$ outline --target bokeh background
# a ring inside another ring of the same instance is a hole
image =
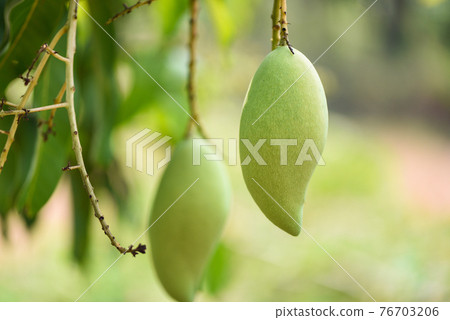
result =
[[[304,229],[378,301],[450,301],[450,0],[379,0],[377,4],[315,64],[327,94],[330,117],[329,137],[324,154],[326,165],[317,169],[310,185],[304,215]],[[172,137],[178,142],[185,130],[187,116],[84,12],[80,11],[77,59],[77,99],[84,150],[93,182],[112,230],[123,245],[133,242],[148,226],[151,203],[162,171],[150,176],[125,166],[125,142],[146,127]],[[228,166],[233,188],[232,210],[219,247],[215,255],[203,290],[197,297],[197,301],[369,301],[370,297],[305,233],[293,238],[272,225],[259,210],[246,189],[239,166]],[[74,301],[118,256],[93,217],[80,185],[78,173],[64,173],[49,201],[31,219],[20,209],[10,209],[1,222],[4,233],[0,240],[0,301]],[[243,99],[252,76],[270,48],[272,2],[268,0],[202,0],[200,13],[198,91],[201,122],[210,138],[237,138]],[[129,53],[186,109],[187,45],[188,21],[187,0],[161,0],[135,11],[106,28]],[[291,43],[313,61],[373,2],[363,0],[290,0],[287,5]],[[171,301],[156,279],[149,252],[145,255],[122,257],[79,301]],[[115,0],[99,7],[93,0],[79,2],[102,24],[121,8],[121,1]],[[5,92],[9,100],[16,101],[24,91],[22,84],[14,80]],[[49,87],[57,91],[60,85],[50,82]],[[64,131],[64,124],[56,124],[57,132]],[[149,244],[147,234],[139,242]]]

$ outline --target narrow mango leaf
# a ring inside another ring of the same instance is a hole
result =
[[[22,189],[18,201],[18,209],[27,219],[34,219],[39,211],[49,199],[53,193],[62,175],[62,168],[67,165],[68,160],[71,153],[71,146],[70,129],[66,110],[62,109],[58,109],[55,115],[53,127],[54,133],[48,135],[47,141],[43,140],[42,132],[47,130],[47,125],[43,123],[40,130],[38,148],[33,161],[33,168],[28,175],[27,180]],[[39,83],[35,90],[34,103],[36,106],[51,104],[53,100],[57,95],[61,86],[64,82],[64,63],[55,59],[50,59],[46,68],[41,76]],[[42,121],[47,121],[49,117],[49,112],[39,113],[39,119]]]
[[[9,152],[7,161],[0,176],[0,215],[5,218],[9,211],[14,208],[16,199],[20,189],[25,181],[32,164],[32,159],[36,149],[37,123],[35,116],[28,115],[28,120],[22,119],[17,130],[14,141]],[[0,129],[8,131],[13,119],[13,117],[0,119]],[[6,135],[1,135],[0,144],[2,149],[6,140]]]
[[[158,15],[161,19],[158,29],[163,33],[165,41],[166,41],[168,36],[173,36],[178,29],[181,24],[186,22],[181,18],[186,14],[188,7],[188,1],[170,0],[166,0],[159,4],[157,2],[151,10],[157,11]]]
[[[76,262],[83,266],[86,263],[89,244],[89,227],[91,219],[91,207],[89,198],[85,190],[79,174],[75,173],[70,176],[72,189],[73,207],[73,256]]]
[[[225,47],[229,46],[231,42],[234,38],[236,33],[235,22],[232,15],[230,11],[229,5],[223,0],[207,0],[206,2],[209,14],[213,22],[215,28],[216,34],[219,40],[219,43]]]
[[[89,159],[98,165],[105,167],[111,163],[113,156],[111,141],[112,130],[116,122],[117,112],[119,105],[118,85],[114,73],[117,54],[117,45],[105,32],[96,25],[93,21],[89,20],[90,36],[89,42],[83,47],[85,51],[76,58],[80,61],[78,65],[86,70],[79,74],[77,81],[80,87],[81,99],[83,99],[85,109],[84,118],[80,119],[80,125],[85,129],[92,132],[91,140],[92,138],[91,148],[89,151]],[[89,0],[88,3],[91,14],[99,21],[105,22],[115,14],[117,9],[117,3],[111,2],[102,2],[95,0]],[[102,27],[114,38],[116,37],[115,30],[115,23]],[[84,128],[89,125],[92,128]],[[89,95],[89,99],[85,98]]]
[[[9,41],[0,58],[0,96],[4,96],[4,91],[10,81],[22,74],[31,64],[38,50],[42,44],[49,42],[50,38],[60,23],[62,16],[64,15],[66,2],[59,0],[25,0],[13,8],[9,15],[8,20],[10,28],[9,35]]]
[[[10,34],[10,14],[13,8],[21,2],[23,0],[0,0],[0,52],[1,54],[3,50],[8,42]]]
[[[220,243],[212,257],[205,276],[205,286],[207,291],[211,294],[217,294],[220,290],[224,288],[229,281],[231,277],[231,258],[232,254],[230,250],[222,243]]]
[[[176,60],[176,52],[180,50],[178,48],[172,51],[167,49],[156,52],[149,52],[141,56],[136,56],[136,58],[142,65],[163,88],[169,93],[171,97],[158,86],[150,77],[138,67],[131,63],[134,83],[130,93],[122,103],[119,112],[118,120],[123,124],[131,120],[139,114],[148,117],[148,127],[159,132],[173,137],[176,141],[183,136],[188,117],[182,109],[188,112],[187,94],[185,89],[186,85],[186,74],[178,71],[183,69],[187,70],[187,62]],[[176,68],[173,64],[177,64]]]
[[[104,176],[103,181],[105,181],[105,187],[111,195],[114,201],[118,208],[118,212],[120,216],[131,216],[131,211],[127,210],[128,206],[129,196],[129,190],[127,182],[117,160],[114,160],[106,171],[104,171]]]

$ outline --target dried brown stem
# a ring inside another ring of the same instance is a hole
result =
[[[32,77],[30,75],[31,72],[39,58],[42,52],[43,52],[46,50],[47,44],[43,44],[38,51],[30,66],[27,70],[27,72],[25,76],[22,75],[18,78],[20,78],[24,81],[24,85],[26,86],[32,81]]]
[[[133,5],[129,7],[127,5],[123,4],[124,8],[125,9],[118,13],[107,21],[106,23],[107,25],[111,23],[121,17],[132,12],[134,10],[140,7],[145,5],[149,5],[155,1],[156,0],[149,0],[141,1],[139,0],[138,2]]]

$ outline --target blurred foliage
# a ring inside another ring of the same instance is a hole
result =
[[[436,144],[443,153],[431,153],[431,159],[447,159],[450,146],[450,0],[380,1],[315,64],[326,89],[331,114],[329,139],[324,155],[326,166],[318,168],[311,183],[305,210],[305,228],[378,300],[449,300],[450,266],[446,244],[450,242],[450,205],[442,198],[441,210],[433,209],[408,191],[414,171],[432,176],[431,165],[417,163],[407,175],[401,165],[400,146],[404,146],[412,159],[416,156],[415,147]],[[106,20],[122,9],[121,2],[86,0],[79,2],[126,51],[121,50],[84,12],[80,11],[76,60],[76,101],[80,135],[90,176],[114,231],[128,244],[147,228],[150,203],[160,176],[149,177],[125,167],[125,140],[146,127],[179,140],[185,132],[187,104],[186,98],[188,1],[171,0],[157,1],[105,26]],[[37,127],[38,122],[49,118],[46,112],[22,121],[0,180],[0,223],[8,238],[0,240],[0,301],[74,300],[116,257],[93,217],[77,172],[62,173],[60,169],[73,160],[65,110],[57,110],[53,135],[45,143],[41,137],[46,125]],[[265,220],[246,190],[238,167],[230,166],[235,199],[233,211],[222,242],[211,261],[200,300],[256,301],[279,300],[297,301],[368,300],[367,296],[303,233],[298,240],[284,235]],[[202,0],[200,13],[198,91],[201,120],[207,133],[214,138],[236,138],[242,101],[253,73],[270,49],[272,2],[260,0]],[[65,2],[49,0],[0,0],[0,95],[16,102],[26,88],[12,80],[28,68],[41,45],[49,40],[64,22]],[[316,1],[289,1],[290,42],[313,61],[370,5],[372,1],[327,0]],[[92,301],[167,300],[146,257],[121,259],[83,298]],[[51,59],[34,94],[33,105],[50,104],[62,84],[62,62]],[[417,192],[435,188],[448,175],[448,167],[439,167],[442,172]],[[28,224],[36,223],[31,233],[25,233],[19,216]],[[0,129],[8,130],[12,118],[0,119]],[[64,37],[57,49],[62,55],[65,51]],[[415,129],[421,139],[408,140]],[[443,181],[445,191],[450,192],[449,182]],[[73,265],[73,256],[84,268]],[[4,144],[6,136],[0,134],[0,144]],[[400,140],[396,148],[389,143]]]

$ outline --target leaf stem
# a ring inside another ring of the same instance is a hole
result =
[[[280,23],[281,17],[281,0],[274,0],[273,10],[271,15],[272,21],[272,50],[274,50],[279,46],[281,37],[280,30],[281,32],[281,27]]]

